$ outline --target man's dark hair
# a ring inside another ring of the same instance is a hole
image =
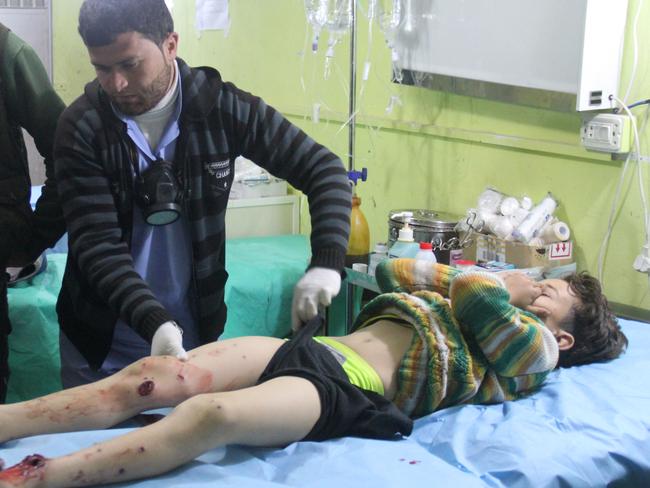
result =
[[[164,0],[85,0],[80,9],[78,30],[86,47],[96,47],[110,45],[121,33],[136,32],[160,46],[170,33],[174,31],[173,20]]]
[[[615,316],[610,310],[608,302],[597,279],[585,272],[581,272],[564,278],[573,294],[579,299],[580,303],[573,308],[569,315],[560,325],[562,329],[572,334],[575,341],[573,347],[568,350],[560,351],[559,366],[566,367],[608,360],[616,358],[627,348],[628,341],[621,329]]]

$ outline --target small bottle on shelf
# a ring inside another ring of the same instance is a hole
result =
[[[414,241],[413,234],[413,229],[409,226],[408,222],[405,222],[404,226],[399,230],[398,239],[389,250],[389,258],[414,258],[419,250],[419,244]]]
[[[415,258],[416,260],[420,260],[432,262],[438,262],[432,248],[432,244],[429,242],[419,242],[419,251],[416,253]]]
[[[388,258],[388,248],[387,244],[382,242],[383,243],[376,243],[373,251],[370,255],[369,258],[368,275],[374,276],[377,265],[382,261]]]

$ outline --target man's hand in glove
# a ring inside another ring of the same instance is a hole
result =
[[[295,331],[299,329],[301,325],[316,316],[320,307],[326,307],[330,305],[332,300],[339,292],[341,284],[341,276],[339,272],[332,269],[319,267],[313,267],[307,271],[295,286],[292,305],[292,329]]]
[[[168,321],[159,326],[152,339],[151,350],[151,356],[168,355],[173,356],[183,361],[187,360],[187,353],[183,347],[182,340],[182,330],[174,322]]]

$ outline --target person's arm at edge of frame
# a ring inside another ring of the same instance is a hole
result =
[[[19,47],[12,59],[6,61],[9,76],[5,78],[5,85],[12,96],[7,97],[8,108],[16,120],[33,138],[46,167],[46,179],[32,219],[32,232],[28,252],[29,260],[34,260],[46,249],[53,246],[65,232],[65,223],[58,198],[54,176],[53,147],[57,121],[65,106],[50,82],[46,71],[40,59],[32,48],[11,34],[7,42],[18,42]]]

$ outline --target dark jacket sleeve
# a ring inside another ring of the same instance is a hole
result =
[[[287,180],[291,185],[307,195],[311,220],[311,240],[312,258],[310,266],[318,266],[339,270],[343,269],[350,231],[351,189],[345,169],[339,157],[315,141],[276,110],[261,99],[237,89],[231,83],[225,83],[221,96],[221,105],[232,112],[238,123],[234,124],[243,143],[241,149],[242,154],[277,177]]]
[[[65,231],[65,224],[58,199],[57,189],[54,179],[53,144],[57,121],[64,108],[64,104],[55,91],[40,60],[32,48],[10,33],[6,63],[4,74],[4,81],[8,94],[6,102],[12,118],[32,136],[39,152],[43,156],[46,169],[46,180],[32,220],[32,235],[29,252],[30,257],[35,258],[46,249],[54,245]]]

